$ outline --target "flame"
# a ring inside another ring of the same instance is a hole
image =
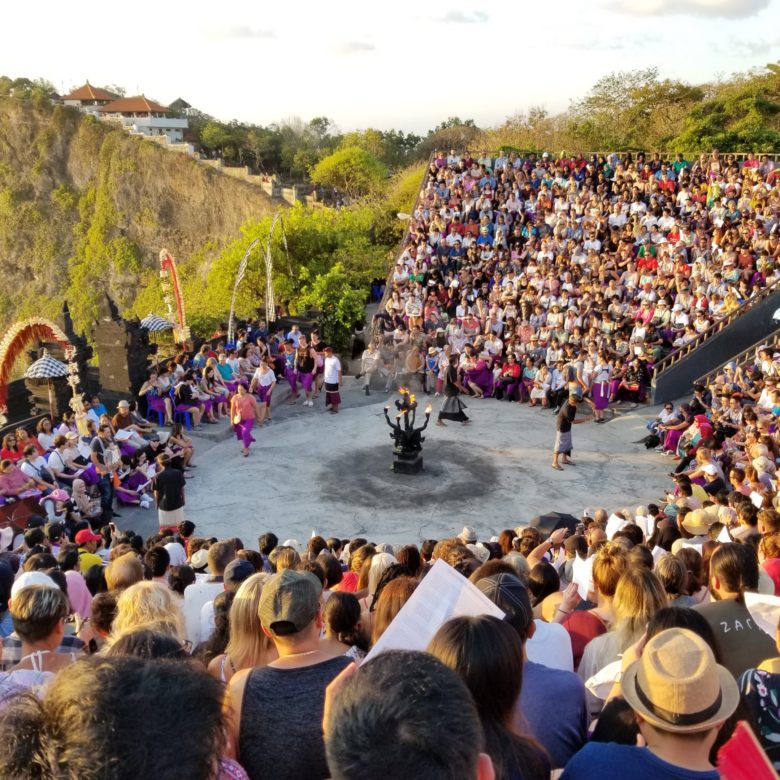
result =
[[[426,407],[425,409],[425,413],[426,415],[430,415],[432,411],[432,404],[429,403]]]
[[[399,393],[402,395],[408,394],[409,393],[409,389],[404,387],[400,387],[399,389]]]
[[[409,399],[410,403],[415,403],[416,401],[416,397],[414,394],[410,394]]]

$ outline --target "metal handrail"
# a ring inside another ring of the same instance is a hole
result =
[[[740,306],[732,312],[716,321],[698,335],[694,340],[671,352],[655,364],[655,379],[661,375],[714,335],[739,318],[756,305],[780,289],[780,278],[769,286],[764,288],[749,298]]]
[[[725,361],[716,368],[698,378],[695,382],[707,385],[721,372],[728,363],[732,362],[736,362],[738,366],[744,363],[760,348],[765,346],[773,350],[780,342],[780,327],[768,336],[756,342],[736,355]]]

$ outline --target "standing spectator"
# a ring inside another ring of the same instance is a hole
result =
[[[337,414],[341,403],[341,399],[339,389],[342,382],[342,368],[339,358],[333,354],[333,348],[327,345],[324,349],[325,356],[323,370],[323,379],[325,391],[325,405],[326,409],[330,406],[330,414]]]
[[[156,475],[154,483],[154,493],[157,504],[159,526],[161,530],[168,528],[175,529],[184,520],[185,490],[185,478],[181,471],[172,467],[169,456],[165,454],[159,454],[156,459],[159,470]]]

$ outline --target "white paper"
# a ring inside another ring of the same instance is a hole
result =
[[[780,597],[772,595],[761,594],[749,592],[745,592],[744,597],[746,606],[757,625],[774,639],[780,622]]]
[[[635,518],[636,525],[641,529],[646,540],[652,535],[654,523],[654,518],[649,516],[637,515]]]
[[[655,546],[652,551],[652,556],[655,564],[659,559],[669,552],[663,548],[659,546]]]
[[[720,543],[730,543],[732,540],[728,530],[728,526],[724,525],[719,534],[716,540]]]
[[[617,679],[622,667],[622,658],[608,664],[588,679],[585,683],[587,690],[599,699],[606,700]]]
[[[120,442],[129,440],[133,435],[132,431],[121,429],[116,431],[114,438]]]
[[[491,615],[503,619],[504,612],[467,579],[442,560],[437,560],[429,572],[365,658],[366,662],[384,650],[394,649],[424,651],[440,627],[453,617]]]
[[[583,559],[578,555],[574,556],[572,570],[572,581],[577,585],[578,593],[583,600],[587,600],[590,592],[595,591],[595,587],[592,580],[593,557]]]
[[[761,509],[763,505],[764,501],[764,496],[754,490],[750,495],[750,499],[751,501],[757,509]]]
[[[611,541],[615,534],[628,524],[628,521],[612,513],[608,519],[605,530],[608,539]]]

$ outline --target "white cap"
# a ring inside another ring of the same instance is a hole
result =
[[[54,580],[45,573],[38,571],[30,571],[22,574],[17,578],[12,587],[11,594],[11,600],[23,589],[32,586],[42,586],[54,588],[58,587]]]

